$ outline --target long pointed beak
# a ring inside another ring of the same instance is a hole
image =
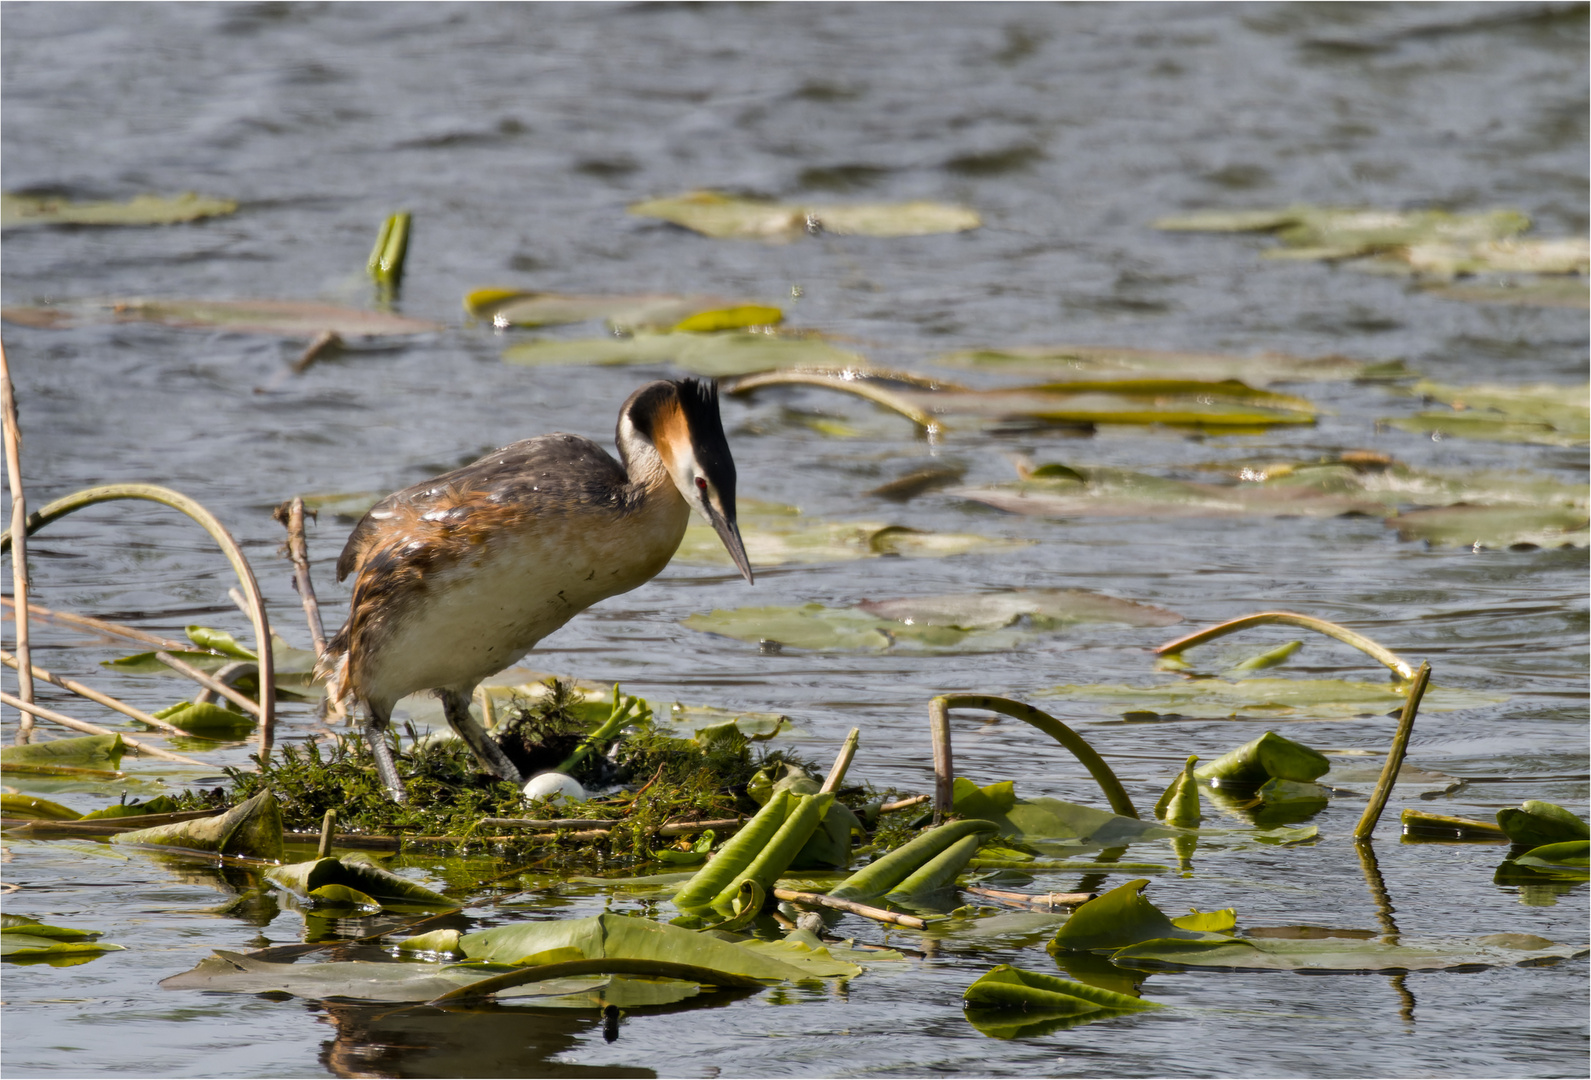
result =
[[[709,505],[709,520],[731,557],[734,563],[749,584],[754,584],[753,573],[736,523],[726,519]]]

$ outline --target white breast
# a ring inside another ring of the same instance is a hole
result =
[[[655,576],[669,561],[683,536],[690,509],[671,489],[672,498],[650,497],[639,511],[622,516],[579,514],[538,519],[532,527],[494,538],[476,553],[429,574],[418,593],[393,606],[377,639],[358,660],[357,689],[375,705],[386,708],[411,692],[442,687],[469,691],[481,680],[520,660],[533,646],[585,608],[605,598],[631,590]]]

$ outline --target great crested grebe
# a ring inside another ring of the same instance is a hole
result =
[[[620,409],[616,437],[619,462],[593,441],[563,432],[516,442],[473,463],[387,496],[363,517],[351,534],[337,564],[338,581],[355,574],[349,617],[320,662],[333,702],[354,698],[366,709],[365,733],[383,783],[399,803],[407,799],[384,735],[397,700],[421,690],[434,690],[442,701],[446,718],[488,772],[519,783],[525,779],[468,710],[479,681],[508,667],[579,612],[607,597],[634,589],[658,574],[676,553],[693,508],[712,525],[748,584],[754,579],[735,520],[735,468],[719,415],[717,384],[688,379],[650,382],[633,393]]]

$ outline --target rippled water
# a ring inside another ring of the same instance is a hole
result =
[[[518,438],[560,428],[608,441],[618,403],[656,369],[514,368],[498,358],[509,337],[461,319],[462,293],[493,283],[565,291],[709,291],[782,302],[792,323],[850,337],[877,363],[926,370],[935,354],[974,345],[1064,342],[1394,358],[1441,382],[1584,383],[1588,335],[1583,311],[1458,304],[1319,263],[1266,263],[1259,238],[1157,234],[1151,220],[1187,209],[1317,204],[1525,210],[1542,236],[1583,235],[1587,228],[1587,19],[1584,5],[1015,6],[2,5],[3,186],[102,198],[192,189],[241,201],[237,216],[169,229],[17,229],[4,237],[6,304],[111,296],[288,297],[367,303],[360,270],[377,222],[400,207],[416,215],[401,310],[448,323],[445,332],[352,352],[285,379],[297,343],[132,325],[4,330],[27,437],[23,465],[33,504],[107,480],[160,481],[205,501],[250,551],[280,628],[305,639],[270,506],[299,493],[396,489]],[[1008,455],[1189,473],[1197,464],[1367,448],[1422,467],[1515,467],[1585,482],[1585,451],[1418,437],[1375,425],[1419,406],[1376,385],[1292,386],[1331,412],[1307,431],[1204,438],[1108,428],[1089,438],[954,430],[936,447],[865,405],[810,391],[725,404],[743,493],[825,514],[1034,540],[999,554],[777,568],[751,589],[728,574],[684,565],[572,622],[530,662],[653,697],[791,714],[805,753],[826,757],[852,724],[864,733],[853,777],[927,790],[926,701],[937,692],[983,689],[1037,701],[1084,730],[1144,804],[1189,754],[1216,755],[1264,728],[1215,720],[1133,725],[1044,691],[1067,682],[1148,682],[1152,647],[1176,631],[1088,627],[1001,655],[781,654],[681,628],[688,613],[755,603],[828,603],[1019,585],[1084,587],[1167,607],[1196,625],[1280,605],[1346,623],[1435,668],[1438,684],[1508,696],[1504,704],[1421,717],[1412,760],[1473,783],[1426,809],[1480,817],[1529,797],[1586,809],[1587,563],[1586,552],[1426,549],[1365,518],[1200,521],[1019,519],[936,494],[897,507],[862,493],[931,459],[965,464],[970,483],[1010,479]],[[1010,1043],[984,1038],[962,1018],[960,992],[994,962],[1054,972],[1043,934],[959,947],[834,988],[777,991],[665,1015],[629,1015],[613,1044],[590,1017],[500,1011],[382,1019],[382,1010],[158,990],[210,951],[301,939],[301,917],[214,914],[225,894],[213,874],[113,854],[101,844],[8,840],[6,909],[99,929],[130,949],[72,969],[7,967],[2,1061],[8,1075],[1578,1075],[1587,1060],[1587,962],[1405,977],[1156,973],[1143,993],[1174,1008]],[[30,547],[39,602],[173,633],[194,620],[245,633],[223,562],[196,531],[156,509],[117,503],[55,524]],[[1150,886],[1164,910],[1236,906],[1245,924],[1313,923],[1384,930],[1348,836],[1361,806],[1348,800],[1320,813],[1318,844],[1215,855]],[[623,212],[635,199],[708,186],[778,197],[958,200],[979,208],[986,227],[963,235],[895,240],[818,237],[779,247],[709,240]],[[1398,844],[1390,821],[1376,849],[1398,930],[1407,937],[1527,932],[1569,944],[1586,940],[1586,888],[1539,907],[1491,881],[1498,848]],[[958,768],[981,782],[1012,778],[1023,794],[1095,799],[1080,766],[1024,729],[959,721]],[[36,663],[101,684],[120,646],[41,625]],[[1382,750],[1391,720],[1280,725],[1312,746]],[[349,523],[324,518],[309,537],[323,602],[346,602],[331,572]],[[1361,656],[1317,640],[1293,662],[1300,674],[1379,678]],[[861,436],[827,440],[788,418],[788,407],[849,418]],[[145,709],[170,704],[172,682],[128,677],[115,690]],[[312,718],[287,706],[282,736],[303,737]],[[197,774],[132,765],[139,773],[191,784]],[[598,911],[600,895],[569,895],[567,912]]]

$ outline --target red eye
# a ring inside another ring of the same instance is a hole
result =
[[[695,482],[699,491],[706,493],[708,486],[708,484],[704,477],[697,476]]]

